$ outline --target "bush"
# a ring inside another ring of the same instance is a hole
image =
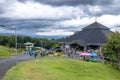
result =
[[[57,52],[53,54],[56,56],[61,56],[65,53],[63,52]]]
[[[10,57],[14,52],[14,50],[13,49],[1,46],[0,47],[0,57]]]

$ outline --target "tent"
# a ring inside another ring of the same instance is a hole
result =
[[[85,53],[81,53],[80,56],[87,56],[87,57],[91,56],[91,54],[87,52],[83,52]]]
[[[90,52],[91,56],[93,57],[97,57],[98,55],[94,52]]]
[[[44,50],[44,48],[37,46],[33,48],[40,50]]]

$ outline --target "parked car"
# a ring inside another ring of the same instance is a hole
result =
[[[63,51],[59,48],[57,48],[53,51],[57,52],[61,52]]]

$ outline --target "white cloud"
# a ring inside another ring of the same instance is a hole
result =
[[[110,28],[117,26],[115,25],[120,25],[120,21],[119,18],[120,20],[120,15],[104,15],[98,18],[98,20],[99,22],[109,27]]]
[[[100,13],[101,11],[100,6],[87,6],[89,7],[89,11],[93,13],[94,14]]]
[[[5,3],[6,0],[0,0],[0,4]]]
[[[53,36],[60,35],[58,36],[67,35],[72,35],[74,33],[72,32],[68,32],[61,30],[52,30],[48,32],[37,32],[36,35],[44,35],[49,36]]]
[[[13,4],[8,8],[7,13],[6,11],[3,15],[2,13],[1,16],[4,17],[15,19],[13,18],[22,19],[35,19],[33,18],[37,19],[39,18],[46,19],[59,19],[70,18],[75,16],[77,12],[80,12],[79,8],[75,7],[69,7],[65,6],[59,7],[53,7],[48,5],[44,5],[39,3],[30,2],[22,3],[15,1],[14,4]]]
[[[78,18],[73,18],[75,19],[62,21],[60,23],[56,23],[60,26],[62,26],[70,28],[71,26],[76,28],[73,29],[75,30],[73,31],[80,31],[83,27],[87,27],[86,26],[95,22],[95,17],[86,17],[80,18],[78,15]],[[113,31],[118,30],[120,30],[120,27],[114,28],[119,25],[120,25],[120,21],[119,18],[120,20],[120,15],[115,15],[117,16],[113,15],[102,15],[104,16],[97,17],[97,22],[98,22],[108,27]]]
[[[61,25],[69,27],[68,26],[80,27],[82,25],[86,25],[91,23],[95,21],[95,18],[93,17],[89,18],[89,17],[80,18],[78,15],[78,17],[71,20],[67,20],[63,21],[60,22],[60,26]]]

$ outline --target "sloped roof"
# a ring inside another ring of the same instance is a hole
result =
[[[75,40],[71,42],[70,43],[70,44],[75,43],[76,43],[82,46],[86,46],[86,42],[85,42],[81,40]]]
[[[97,29],[102,30],[100,29],[104,30],[108,30],[109,28],[97,22],[94,22],[94,23],[87,26],[88,27],[83,28],[83,30],[91,30],[95,29],[94,30],[96,29],[99,30]]]
[[[78,43],[78,41],[81,45],[104,45],[107,41],[107,36],[112,32],[109,30],[110,29],[105,26],[97,22],[93,22],[95,23],[89,25],[86,27],[82,29],[83,30],[76,33],[75,34],[70,36],[63,40],[66,42],[74,42]],[[83,43],[84,41],[84,44]]]
[[[33,45],[35,43],[27,42],[25,43],[23,44],[25,45]]]

